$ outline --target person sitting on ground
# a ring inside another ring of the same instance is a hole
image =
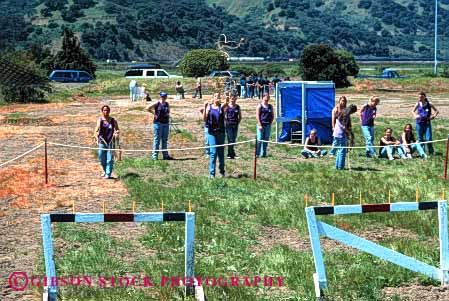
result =
[[[311,157],[315,158],[325,156],[327,153],[327,151],[316,147],[321,145],[321,141],[317,135],[317,131],[316,129],[312,129],[310,133],[305,142],[304,148],[301,153],[306,159],[310,158]]]
[[[119,129],[117,121],[109,115],[110,113],[110,106],[104,105],[101,109],[102,115],[97,121],[94,138],[95,138],[99,148],[98,155],[103,171],[102,177],[106,179],[113,179],[112,175],[113,167],[113,154],[111,149],[114,149],[113,138],[118,137],[119,133]]]
[[[400,139],[400,142],[402,145],[403,150],[406,155],[407,158],[410,159],[412,158],[412,152],[417,151],[420,157],[423,158],[427,158],[427,157],[421,144],[417,143],[413,133],[413,129],[411,124],[406,124]]]
[[[384,135],[380,140],[380,145],[381,147],[379,151],[379,157],[382,158],[387,158],[390,160],[394,160],[394,156],[395,152],[397,152],[401,158],[405,159],[406,157],[400,142],[392,136],[392,129],[390,128],[386,128],[385,131]]]

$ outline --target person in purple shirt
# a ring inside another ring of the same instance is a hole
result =
[[[232,93],[230,102],[225,109],[225,123],[226,135],[229,143],[231,144],[236,142],[238,131],[239,124],[241,120],[241,112],[240,105],[236,104],[237,98],[237,93]],[[229,145],[228,150],[227,158],[232,159],[239,158],[235,152],[235,145]]]
[[[219,172],[221,177],[225,177],[225,169],[224,146],[218,146],[224,144],[225,138],[225,124],[224,122],[225,118],[224,113],[228,104],[229,103],[221,104],[221,97],[220,93],[216,92],[213,97],[213,102],[211,105],[207,100],[204,104],[203,119],[207,126],[207,139],[210,147],[209,170],[209,178],[215,178],[216,166],[216,162],[217,156],[219,161]]]
[[[118,137],[119,133],[119,129],[117,121],[109,115],[110,113],[110,106],[104,105],[101,109],[102,115],[97,121],[94,138],[95,138],[99,148],[98,155],[103,171],[102,177],[106,179],[113,179],[112,175],[113,165],[113,158],[112,149],[114,148],[113,141],[113,137]]]
[[[419,100],[415,105],[412,111],[413,116],[416,120],[416,129],[418,136],[418,142],[432,141],[432,132],[431,121],[438,116],[439,112],[432,103],[428,101],[425,93],[421,91],[418,95],[419,95]],[[433,147],[431,143],[427,143],[427,146],[429,155],[433,155],[434,151]]]
[[[376,96],[372,96],[367,104],[366,104],[361,108],[359,116],[361,124],[362,133],[365,139],[366,147],[366,157],[376,157],[376,152],[374,148],[374,121],[377,115],[377,106],[380,102],[380,98]]]
[[[147,111],[154,114],[153,125],[153,149],[152,160],[158,160],[158,155],[161,150],[159,150],[161,143],[162,145],[162,150],[163,160],[173,160],[173,157],[169,156],[167,149],[169,144],[167,144],[169,135],[170,109],[169,103],[166,101],[168,94],[165,92],[161,91],[159,95],[160,95],[160,99],[158,101],[148,105],[145,109]]]
[[[268,142],[264,142],[270,140],[271,129],[271,125],[274,119],[274,113],[273,106],[269,103],[270,97],[268,93],[263,94],[262,102],[258,105],[256,109],[257,131],[256,130],[257,136],[257,144],[256,153],[257,157],[267,157],[267,150]]]

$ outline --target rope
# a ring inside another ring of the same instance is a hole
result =
[[[223,147],[232,145],[236,145],[249,143],[255,141],[255,139],[250,139],[252,140],[248,140],[239,142],[217,145],[213,146],[205,146],[197,147],[183,148],[161,149],[157,150],[151,149],[120,149],[110,148],[112,149],[106,148],[92,147],[73,145],[64,144],[51,142],[48,142],[49,145],[59,146],[62,147],[77,148],[81,149],[98,150],[108,150],[126,152],[151,152],[156,151],[160,152],[165,151],[178,151],[197,150],[210,148],[217,147]]]
[[[343,146],[322,145],[318,146],[319,145],[313,145],[314,148],[336,148],[357,149],[366,149],[366,146],[347,146],[343,147]],[[272,144],[285,145],[293,145],[287,142],[281,142],[262,140],[257,140],[260,142],[264,142]],[[446,141],[449,139],[445,138],[447,139],[442,139],[430,141],[420,142],[416,142],[416,143],[421,144],[426,144]],[[306,145],[302,144],[296,144],[293,146],[301,147],[305,147]],[[406,144],[392,145],[394,146],[399,146],[416,144],[414,143],[410,143],[412,144]],[[382,148],[386,146],[378,146],[374,145],[370,147],[377,148]],[[308,146],[312,146],[310,145],[308,145]]]
[[[0,167],[2,167],[6,165],[23,157],[39,148],[46,143],[44,143],[44,142],[36,146],[22,154],[12,159],[7,161],[0,164]]]

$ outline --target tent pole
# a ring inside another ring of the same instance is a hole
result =
[[[305,132],[306,127],[305,125],[306,119],[305,112],[305,108],[306,90],[306,83],[303,82],[302,85],[302,110],[301,108],[302,114],[302,135],[301,144],[304,145],[305,141],[305,139],[304,138],[306,133]]]

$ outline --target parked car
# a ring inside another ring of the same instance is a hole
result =
[[[53,70],[49,76],[50,81],[63,82],[89,82],[89,81],[94,79],[93,76],[86,71],[76,70]]]
[[[150,78],[148,79],[155,78],[166,78],[164,79],[171,78],[182,78],[182,76],[168,74],[164,69],[131,69],[125,72],[125,78]]]
[[[240,73],[236,71],[213,71],[207,76],[212,78],[215,77],[233,77],[237,78],[240,77]]]

